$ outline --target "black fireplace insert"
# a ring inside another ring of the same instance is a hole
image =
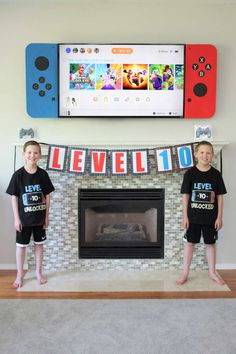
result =
[[[79,189],[78,194],[79,254],[79,258],[164,258],[164,189]]]

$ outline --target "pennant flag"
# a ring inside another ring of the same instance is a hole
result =
[[[193,150],[193,144],[185,144],[187,145],[183,145],[175,146],[176,151],[177,155],[177,168],[180,169],[184,169],[192,167],[194,165]]]
[[[163,147],[159,147],[155,149],[156,168],[157,173],[162,172],[168,172],[173,170],[172,151],[171,147],[167,147],[161,148]]]
[[[65,165],[67,154],[67,150],[68,148],[66,146],[50,145],[49,148],[47,164],[47,169],[50,170],[65,171]]]
[[[124,150],[119,150],[121,151],[115,150],[117,151],[112,150],[114,151],[111,151],[111,174],[114,175],[127,175],[128,173],[128,151]]]
[[[149,174],[149,166],[148,155],[148,151],[147,149],[143,149],[141,150],[132,150],[131,153],[132,170],[132,174],[136,175]]]
[[[87,150],[88,149],[74,148],[70,148],[70,152],[69,163],[68,171],[71,172],[75,173],[84,174],[86,171]]]
[[[90,153],[90,173],[93,175],[106,175],[107,173],[107,167],[108,151],[106,150],[91,150]]]

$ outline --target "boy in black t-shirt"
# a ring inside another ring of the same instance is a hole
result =
[[[49,216],[50,197],[50,193],[55,190],[46,171],[36,165],[41,156],[41,148],[38,142],[32,140],[25,143],[23,148],[23,152],[25,160],[25,166],[17,170],[12,177],[6,192],[12,196],[12,205],[14,217],[14,223],[16,231],[16,257],[17,275],[13,285],[14,288],[22,287],[24,275],[24,265],[26,249],[30,242],[31,235],[33,235],[35,247],[36,263],[36,274],[39,284],[43,284],[46,283],[46,279],[42,273],[43,245],[46,240],[45,230],[47,229],[49,223],[48,214]]]
[[[216,263],[216,256],[215,243],[217,239],[217,235],[222,226],[223,202],[223,194],[226,194],[226,189],[221,175],[219,171],[211,166],[211,162],[213,157],[213,146],[207,141],[203,141],[197,144],[194,155],[197,161],[196,166],[192,167],[185,173],[181,189],[183,196],[183,226],[186,231],[184,238],[185,242],[184,253],[184,261],[182,277],[176,281],[178,285],[182,285],[187,281],[195,244],[199,243],[202,235],[206,246],[206,251],[209,269],[209,277],[221,285],[225,284],[223,280],[216,271],[215,267]]]

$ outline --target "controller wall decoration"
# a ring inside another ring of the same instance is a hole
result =
[[[212,127],[209,125],[195,125],[194,128],[194,141],[198,141],[205,140],[212,141],[213,139]]]
[[[66,118],[93,117],[134,117],[173,118],[209,118],[214,115],[216,106],[216,92],[217,50],[213,45],[209,44],[70,44],[31,43],[26,48],[26,99],[28,116],[35,118]]]
[[[54,118],[58,117],[58,67],[57,44],[31,44],[26,47],[26,99],[28,115],[35,118]]]

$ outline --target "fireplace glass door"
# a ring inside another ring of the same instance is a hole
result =
[[[93,190],[89,189],[79,190],[79,257],[85,258],[163,258],[164,244],[164,190],[160,189],[138,189],[134,190],[118,189],[102,189]]]

